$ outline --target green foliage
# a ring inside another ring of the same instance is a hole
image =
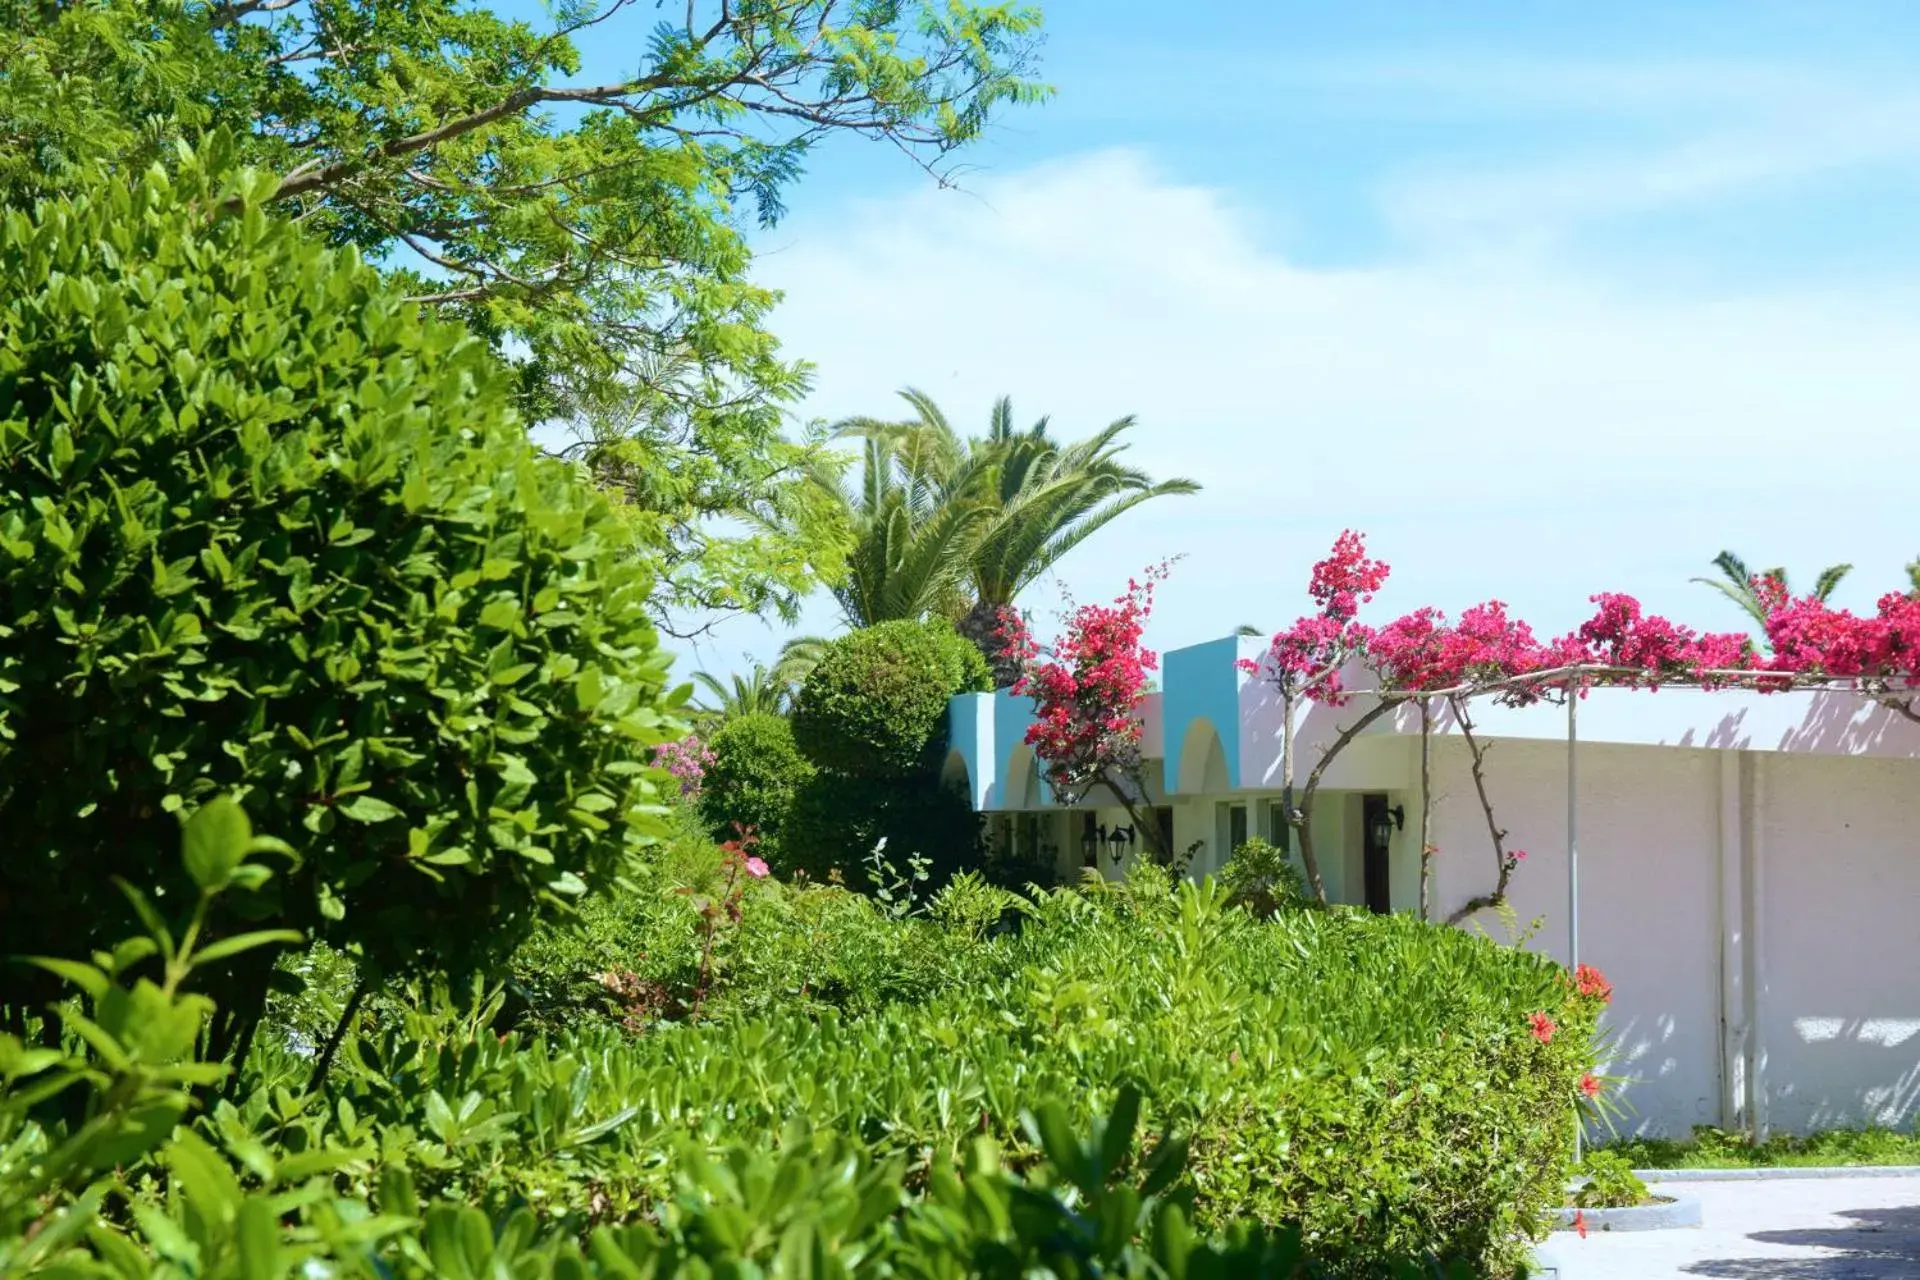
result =
[[[1283,907],[1304,905],[1308,900],[1302,876],[1285,849],[1258,837],[1245,841],[1233,851],[1221,874],[1221,882],[1232,900],[1264,919]]]
[[[1581,1208],[1620,1208],[1637,1206],[1648,1202],[1649,1194],[1646,1184],[1637,1176],[1628,1160],[1614,1151],[1597,1150],[1587,1153],[1580,1171],[1583,1179],[1571,1198],[1572,1205]]]
[[[53,964],[82,996],[60,1011],[70,1034],[57,1052],[0,1039],[0,1266],[81,1276],[293,1276],[318,1266],[340,1276],[694,1276],[721,1273],[870,1276],[1472,1276],[1508,1274],[1565,1182],[1565,1131],[1595,1016],[1548,961],[1405,920],[1292,912],[1265,926],[1226,906],[1217,891],[1150,872],[1090,897],[1065,892],[1023,902],[1027,927],[995,938],[979,924],[1003,897],[965,880],[937,898],[929,915],[895,919],[838,890],[764,888],[743,903],[743,924],[780,900],[849,904],[888,931],[930,932],[968,976],[930,998],[841,1013],[787,1004],[636,1036],[588,1022],[532,1040],[496,1033],[500,996],[425,994],[344,1042],[336,1069],[315,1093],[299,1090],[307,1062],[264,1039],[230,1100],[192,1118],[186,1088],[224,1073],[191,1056],[210,1004],[181,990],[190,971],[269,938],[199,945],[208,904],[268,878],[255,856],[285,849],[253,838],[239,807],[216,800],[188,826],[185,861],[204,888],[184,934],[144,910],[153,931],[90,964]],[[1550,1044],[1530,1033],[1525,1012],[1546,1007],[1561,1018]],[[131,976],[147,957],[164,960],[163,983]],[[775,933],[818,927],[820,917],[780,916]],[[85,1104],[62,1113],[45,1105],[63,1089]],[[745,984],[785,982],[771,965]]]
[[[734,716],[723,724],[708,743],[715,759],[705,772],[699,803],[700,814],[716,838],[730,838],[737,824],[754,829],[759,841],[756,853],[781,866],[781,835],[796,794],[811,781],[815,769],[796,747],[792,725],[782,717],[761,712]]]
[[[946,623],[899,620],[848,633],[828,643],[800,689],[793,717],[794,734],[801,751],[821,769],[856,779],[905,779],[929,775],[937,766],[952,695],[991,688],[991,673],[982,656]]]
[[[263,212],[258,179],[223,185],[220,147],[132,179],[102,172],[88,192],[5,215],[0,234],[0,639],[0,821],[10,852],[0,863],[0,933],[9,949],[71,955],[110,945],[131,919],[109,876],[150,884],[162,905],[194,901],[189,867],[156,880],[179,812],[231,792],[261,826],[301,833],[303,862],[268,885],[231,894],[206,924],[212,940],[268,922],[289,925],[361,954],[378,970],[477,965],[514,944],[540,910],[609,883],[661,826],[645,749],[673,734],[665,657],[649,622],[649,577],[628,555],[607,503],[566,466],[533,454],[487,349],[454,326],[425,321],[349,251],[324,251]],[[258,1008],[264,968],[230,1004]],[[6,1000],[35,1006],[46,993],[9,983]]]
[[[871,884],[866,863],[876,847],[895,858],[925,857],[938,884],[959,872],[981,867],[985,852],[980,820],[965,797],[928,778],[896,780],[853,777],[822,771],[797,790],[783,830],[779,867],[819,880],[835,877],[855,886]]]
[[[66,1034],[36,1048],[11,1034],[0,1034],[0,1271],[13,1276],[56,1266],[98,1225],[93,1219],[109,1195],[126,1189],[115,1172],[152,1155],[190,1182],[199,1176],[205,1144],[175,1129],[190,1110],[193,1091],[221,1081],[228,1067],[195,1060],[195,1047],[214,1006],[206,996],[185,991],[194,972],[258,949],[300,941],[299,933],[263,929],[209,941],[205,933],[211,908],[227,892],[260,890],[275,874],[259,855],[297,861],[284,843],[254,835],[244,810],[228,797],[215,797],[176,830],[181,868],[195,889],[189,914],[178,933],[167,925],[149,895],[123,881],[116,883],[149,931],[94,954],[90,962],[49,957],[27,958],[79,994],[52,1011]],[[64,1109],[67,1123],[48,1128],[39,1117]],[[159,981],[143,976],[158,961]]]
[[[1143,1125],[1189,1135],[1194,1221],[1220,1231],[1245,1218],[1300,1227],[1308,1252],[1353,1274],[1373,1274],[1384,1259],[1432,1251],[1482,1274],[1504,1274],[1564,1201],[1579,1076],[1591,1067],[1597,1004],[1578,1000],[1550,961],[1402,918],[1287,911],[1265,925],[1226,905],[1218,890],[1147,875],[1091,895],[1062,891],[1028,900],[1021,929],[987,936],[976,909],[935,905],[929,916],[878,922],[872,906],[836,889],[778,890],[765,883],[745,901],[724,1009],[695,1025],[655,1022],[637,1036],[580,1018],[539,1040],[493,1038],[419,1020],[345,1051],[313,1114],[332,1115],[342,1102],[390,1138],[385,1161],[404,1161],[424,1191],[493,1207],[522,1199],[586,1217],[596,1198],[616,1221],[673,1193],[676,1162],[661,1155],[689,1132],[714,1145],[762,1143],[791,1119],[857,1139],[879,1161],[902,1160],[914,1186],[984,1133],[999,1141],[1012,1168],[1029,1169],[1040,1153],[1019,1119],[1032,1098],[1065,1098],[1069,1123],[1086,1127],[1111,1110],[1126,1083],[1142,1090]],[[842,931],[877,940],[885,929],[914,938],[922,973],[946,964],[960,977],[930,991],[876,986],[822,1004],[824,954],[856,983],[908,971],[891,960],[864,969]],[[564,1136],[617,1118],[619,1126],[584,1146]],[[1558,1028],[1545,1044],[1529,1030],[1533,1012],[1549,1013]],[[262,1062],[263,1088],[279,1070]]]
[[[1155,497],[1198,492],[1199,485],[1184,478],[1160,482],[1121,461],[1134,418],[1121,418],[1085,440],[1064,443],[1051,436],[1046,418],[1023,431],[1015,428],[1010,398],[995,402],[985,437],[963,438],[927,394],[910,389],[900,393],[914,413],[905,423],[858,418],[839,424],[838,435],[861,443],[859,482],[850,489],[835,485],[854,538],[846,580],[834,590],[850,626],[935,614],[960,620],[969,641],[991,653],[1000,611],[1069,551],[1129,510]]]
[[[1805,1135],[1775,1135],[1756,1145],[1749,1136],[1706,1126],[1695,1126],[1688,1141],[1642,1137],[1621,1142],[1608,1147],[1633,1169],[1864,1166],[1920,1166],[1920,1135],[1883,1128],[1837,1129]]]
[[[40,194],[68,189],[95,160],[135,174],[210,128],[233,132],[242,162],[279,177],[272,201],[327,243],[356,246],[408,293],[470,326],[516,364],[523,410],[575,429],[570,455],[593,470],[651,554],[663,608],[787,610],[823,576],[832,581],[845,548],[838,512],[814,477],[833,466],[817,438],[788,440],[784,426],[808,382],[807,366],[783,357],[767,325],[777,294],[752,282],[744,226],[775,221],[811,147],[833,135],[874,139],[938,169],[1001,109],[1045,97],[1032,75],[1040,18],[1028,6],[919,0],[846,9],[827,0],[745,5],[699,0],[669,14],[618,0],[567,0],[545,8],[436,0],[174,0],[94,0],[81,6],[0,0],[0,202],[23,208]],[[595,86],[580,79],[583,42],[622,49],[622,78]]]

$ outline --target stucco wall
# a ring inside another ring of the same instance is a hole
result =
[[[1621,1094],[1634,1109],[1620,1121],[1627,1131],[1684,1135],[1692,1124],[1719,1123],[1718,760],[1711,751],[1651,750],[1598,745],[1581,748],[1581,957],[1606,972],[1617,994],[1607,1022],[1617,1040],[1611,1073],[1632,1078]],[[1567,953],[1566,752],[1559,744],[1505,741],[1491,745],[1487,759],[1489,792],[1509,849],[1528,853],[1509,886],[1520,929],[1541,921],[1529,943],[1563,960]],[[1433,743],[1435,915],[1439,919],[1494,884],[1495,867],[1484,814],[1471,780],[1465,744],[1444,738]],[[1504,942],[1508,934],[1497,913],[1481,912],[1474,923]],[[1399,841],[1406,861],[1417,855],[1417,838]],[[1408,827],[1418,827],[1416,793]]]
[[[1763,866],[1759,913],[1763,956],[1761,1022],[1766,1119],[1775,1127],[1790,1130],[1871,1124],[1911,1126],[1920,1089],[1920,863],[1920,761],[1773,755],[1759,759],[1757,849]]]

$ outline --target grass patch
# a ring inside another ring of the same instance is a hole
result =
[[[1883,1128],[1832,1130],[1802,1137],[1781,1134],[1756,1145],[1749,1137],[1702,1125],[1694,1129],[1691,1140],[1635,1139],[1611,1145],[1605,1149],[1624,1158],[1631,1167],[1641,1169],[1879,1166],[1920,1165],[1920,1136]]]

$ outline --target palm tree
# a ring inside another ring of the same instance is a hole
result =
[[[1721,574],[1720,578],[1701,577],[1692,579],[1721,593],[1744,611],[1760,628],[1764,636],[1767,611],[1754,585],[1757,579],[1771,578],[1779,582],[1783,589],[1787,588],[1788,580],[1784,568],[1770,568],[1756,575],[1750,572],[1742,559],[1731,551],[1722,551],[1712,562]],[[1854,566],[1848,564],[1828,566],[1816,579],[1813,596],[1825,602]]]
[[[857,485],[841,494],[854,535],[843,581],[833,589],[847,624],[856,629],[884,621],[951,612],[963,597],[966,560],[990,513],[985,501],[987,460],[967,458],[962,451],[935,452],[944,443],[930,434],[856,419],[840,426],[841,435],[862,438]]]
[[[854,522],[862,530],[841,597],[849,622],[859,626],[888,617],[941,613],[951,617],[991,657],[999,613],[1076,546],[1127,511],[1154,497],[1198,492],[1199,484],[1183,478],[1159,482],[1119,460],[1136,419],[1124,416],[1082,442],[1061,442],[1050,435],[1047,417],[1024,430],[1016,429],[1010,397],[995,402],[985,437],[963,438],[936,403],[924,393],[910,388],[901,393],[915,415],[904,423],[855,418],[838,425],[839,434],[864,441],[862,480]]]
[[[790,712],[798,686],[817,663],[826,641],[823,637],[799,636],[786,641],[771,668],[756,662],[746,674],[735,673],[724,680],[704,670],[693,672],[693,680],[709,695],[693,708],[705,721],[718,722],[738,715],[762,713],[784,716]]]
[[[704,691],[702,699],[694,708],[706,720],[716,722],[747,714],[785,715],[791,698],[792,687],[779,681],[763,666],[755,664],[747,674],[735,673],[724,680],[704,670],[693,672],[693,679]]]

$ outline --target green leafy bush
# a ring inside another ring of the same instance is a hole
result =
[[[771,1268],[800,1248],[828,1275],[1497,1276],[1510,1274],[1565,1187],[1568,1131],[1598,1009],[1547,960],[1404,919],[1289,912],[1262,926],[1215,891],[1148,872],[1120,886],[1030,899],[1021,932],[988,939],[977,926],[997,899],[966,881],[943,894],[927,918],[885,918],[885,928],[942,931],[969,972],[934,998],[850,1016],[776,1002],[761,1013],[631,1034],[589,1025],[530,1039],[495,1032],[500,997],[431,995],[350,1036],[320,1090],[302,1092],[308,1061],[277,1037],[263,1037],[230,1100],[194,1117],[189,1091],[228,1070],[192,1057],[211,1004],[183,990],[189,972],[273,937],[197,941],[214,899],[259,887],[278,844],[253,840],[238,806],[215,801],[188,826],[187,871],[201,902],[183,934],[143,907],[153,934],[115,947],[96,965],[53,963],[80,991],[58,1051],[0,1035],[0,1269],[92,1276],[289,1276],[313,1264],[338,1275],[690,1276]],[[881,915],[870,901],[816,888],[803,894]],[[161,983],[136,974],[150,957],[166,960]],[[48,1105],[66,1092],[85,1104],[62,1113]],[[1164,1135],[1144,1153],[1134,1139],[1143,1130]]]
[[[714,759],[705,771],[699,803],[700,812],[713,836],[724,839],[732,835],[736,824],[753,828],[759,839],[758,853],[780,866],[781,835],[796,793],[811,780],[815,769],[796,747],[791,724],[785,718],[761,712],[729,718],[708,742]]]
[[[597,1203],[606,1221],[627,1218],[674,1194],[674,1143],[689,1133],[717,1146],[763,1142],[791,1119],[858,1139],[876,1160],[902,1160],[914,1185],[987,1133],[1017,1170],[1040,1158],[1019,1118],[1034,1098],[1066,1098],[1073,1125],[1091,1125],[1134,1083],[1152,1128],[1188,1134],[1195,1222],[1224,1232],[1245,1219],[1300,1229],[1306,1251],[1342,1274],[1379,1275],[1389,1260],[1431,1251],[1480,1275],[1507,1275],[1564,1201],[1580,1078],[1592,1065],[1599,1003],[1579,996],[1550,960],[1405,918],[1285,911],[1266,924],[1226,904],[1219,890],[1144,875],[1119,887],[1030,898],[1020,930],[986,937],[973,906],[876,925],[871,903],[831,890],[744,901],[727,1009],[702,1023],[656,1023],[639,1035],[582,1021],[536,1040],[494,1038],[485,1015],[430,1025],[419,1014],[344,1053],[321,1096],[300,1105],[319,1124],[345,1105],[427,1192],[497,1209],[525,1200],[584,1227]],[[247,1134],[278,1124],[271,1087],[290,1070],[260,1058],[258,1096],[240,1109]],[[929,991],[916,990],[906,948],[926,947],[961,976]],[[867,998],[818,1001],[829,954]],[[859,950],[880,951],[883,928],[913,940],[866,968]],[[567,1136],[620,1118],[591,1144]],[[868,940],[838,948],[826,939],[856,929]],[[874,977],[882,972],[908,978],[889,989]]]
[[[78,956],[112,942],[131,920],[108,877],[147,882],[173,840],[174,814],[232,792],[260,825],[302,834],[303,862],[260,890],[231,895],[206,926],[218,938],[262,920],[290,924],[363,955],[377,970],[476,966],[516,944],[539,909],[609,883],[657,828],[658,786],[643,749],[672,735],[664,656],[649,621],[647,575],[623,553],[619,522],[569,467],[536,456],[509,407],[507,381],[480,343],[389,293],[352,252],[321,249],[263,211],[264,181],[248,175],[222,186],[217,142],[202,159],[183,157],[174,175],[101,173],[82,194],[7,213],[0,223],[0,823],[0,932],[10,948]],[[222,988],[232,1005],[259,1007],[266,971]],[[183,872],[154,886],[162,903],[193,900]],[[6,1000],[35,1008],[49,993],[9,981]]]
[[[1623,1156],[1607,1150],[1595,1150],[1587,1154],[1580,1171],[1583,1180],[1570,1199],[1572,1205],[1582,1208],[1610,1208],[1631,1207],[1647,1203],[1650,1197],[1647,1186]]]
[[[1221,874],[1221,882],[1233,901],[1245,907],[1261,918],[1269,917],[1283,907],[1300,905],[1308,900],[1302,875],[1283,848],[1256,837],[1246,841],[1234,849]]]
[[[966,797],[941,786],[932,775],[909,779],[858,778],[821,771],[798,790],[782,831],[779,867],[820,881],[835,877],[856,887],[870,884],[866,861],[884,839],[886,856],[899,861],[914,855],[926,857],[936,882],[944,883],[952,874],[981,867],[985,854],[981,822]]]
[[[184,932],[176,936],[137,888],[126,890],[151,932],[119,943],[94,964],[40,960],[78,993],[59,1013],[68,1030],[61,1048],[36,1048],[0,1033],[0,1267],[5,1273],[136,1279],[284,1280],[293,1276],[619,1278],[764,1274],[851,1277],[1048,1274],[1206,1280],[1245,1275],[1312,1276],[1299,1232],[1239,1220],[1212,1238],[1195,1232],[1185,1139],[1165,1134],[1148,1150],[1137,1142],[1143,1098],[1126,1085],[1084,1138],[1069,1108],[1052,1101],[1021,1111],[1019,1169],[1003,1165],[1001,1145],[984,1135],[917,1172],[905,1158],[794,1119],[771,1154],[764,1139],[667,1139],[669,1182],[641,1216],[623,1198],[630,1185],[600,1181],[606,1146],[641,1113],[637,1104],[594,1119],[604,1081],[590,1062],[569,1063],[551,1088],[527,1092],[527,1052],[487,1033],[495,1001],[483,997],[463,1010],[440,999],[407,1014],[379,1048],[355,1041],[348,1054],[364,1073],[388,1070],[386,1086],[357,1105],[267,1086],[190,1123],[191,1092],[229,1070],[193,1056],[213,1004],[184,990],[194,970],[288,938],[265,931],[202,945],[202,930],[217,899],[271,880],[258,855],[289,855],[286,845],[254,837],[240,805],[221,797],[202,807],[184,829],[182,866],[199,891]],[[502,1098],[442,1093],[474,1072],[516,1078],[523,1087]],[[47,1119],[48,1103],[66,1094],[78,1100],[71,1120]],[[473,1198],[420,1197],[421,1176]],[[132,972],[153,957],[163,961],[159,983]],[[1441,1274],[1402,1262],[1396,1275]],[[394,1123],[420,1101],[419,1124]],[[519,1143],[517,1169],[498,1158]]]
[[[991,672],[980,652],[944,622],[892,621],[853,632],[829,642],[798,692],[793,719],[794,735],[801,751],[822,770],[863,779],[910,779],[934,772],[944,743],[948,704],[954,694],[992,688]]]

